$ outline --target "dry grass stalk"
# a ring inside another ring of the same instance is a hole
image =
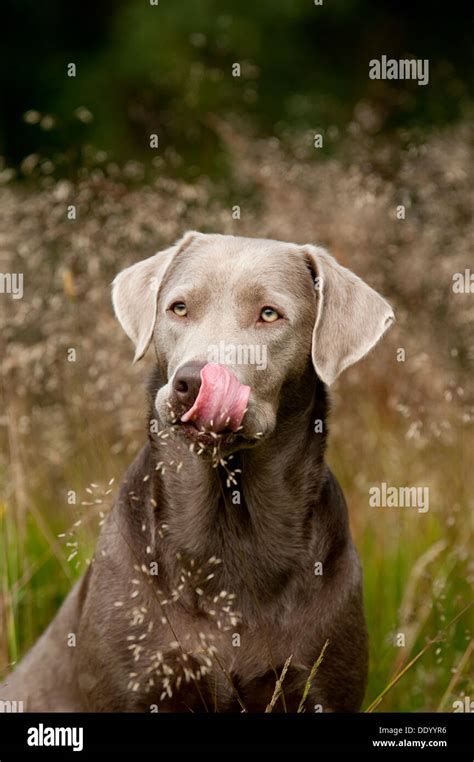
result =
[[[284,680],[292,659],[292,655],[290,655],[283,666],[282,671],[279,678],[277,679],[274,691],[271,700],[265,709],[265,713],[271,713],[277,701],[282,693],[282,684]]]
[[[300,703],[296,712],[300,713],[304,711],[304,705],[310,690],[313,681],[319,667],[322,662],[327,648],[329,644],[329,640],[326,641],[317,659],[313,665],[305,685],[302,697]]]

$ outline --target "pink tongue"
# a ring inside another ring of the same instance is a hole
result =
[[[198,395],[193,405],[181,418],[182,422],[192,421],[199,428],[203,428],[217,432],[227,428],[235,431],[240,425],[246,409],[250,393],[250,387],[241,384],[226,366],[210,363],[204,366],[201,371],[201,384]]]

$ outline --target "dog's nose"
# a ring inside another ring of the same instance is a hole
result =
[[[177,400],[188,409],[193,405],[198,395],[201,384],[201,371],[205,364],[200,362],[190,362],[179,368],[175,375],[173,382],[173,392]]]

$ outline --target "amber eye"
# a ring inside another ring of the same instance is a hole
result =
[[[185,303],[183,302],[177,302],[172,305],[171,309],[177,316],[181,317],[185,317],[187,314],[187,307]]]
[[[278,312],[274,309],[270,307],[264,307],[261,311],[260,315],[260,319],[265,322],[269,323],[274,322],[281,317]]]

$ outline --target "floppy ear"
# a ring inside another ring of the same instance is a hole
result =
[[[124,330],[135,345],[134,363],[144,356],[152,339],[156,318],[158,291],[168,268],[175,256],[189,246],[194,239],[202,235],[194,231],[188,231],[176,244],[160,252],[125,269],[117,275],[112,284],[112,298],[115,314]]]
[[[318,311],[313,335],[312,354],[313,364],[318,375],[327,385],[331,384],[345,368],[356,362],[369,352],[395,319],[393,311],[385,299],[352,272],[341,265],[322,248],[310,245],[303,248],[317,277],[315,287],[318,293]]]

